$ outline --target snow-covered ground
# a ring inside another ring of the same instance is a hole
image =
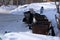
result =
[[[0,34],[4,35],[2,36],[3,40],[60,40],[60,38],[58,37],[47,36],[45,35],[33,34],[31,30],[28,29],[26,24],[22,22],[22,20],[24,16],[23,17],[24,13],[23,15],[24,12],[29,10],[29,8],[33,8],[35,12],[40,13],[40,9],[43,5],[44,9],[43,15],[46,15],[49,20],[49,22],[50,20],[54,28],[56,36],[58,35],[59,31],[57,27],[56,20],[55,19],[55,15],[57,12],[56,13],[56,8],[54,2],[48,2],[46,3],[34,3],[28,4],[21,6],[20,6],[17,8],[9,12],[11,13],[7,14],[0,14]],[[5,31],[9,32],[5,34]]]
[[[9,33],[4,35],[3,40],[60,40],[60,38],[58,37],[46,36],[46,35],[34,34],[27,32],[21,32],[19,33]]]
[[[1,6],[0,7],[0,13],[9,13],[10,11],[15,9],[16,8],[18,7],[15,5],[6,5],[8,6],[3,5]]]

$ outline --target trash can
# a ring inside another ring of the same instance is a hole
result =
[[[48,35],[48,33],[49,25],[47,25],[49,22],[46,24],[36,24],[38,23],[32,24],[32,32],[36,34],[39,34]]]

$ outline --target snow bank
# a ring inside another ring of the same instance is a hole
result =
[[[56,8],[54,4],[54,2],[48,2],[46,3],[33,3],[20,6],[14,10],[13,10],[9,13],[14,14],[23,15],[24,12],[29,10],[31,8],[35,9],[33,10],[36,11],[37,13],[37,10],[39,14],[41,12],[39,12],[41,7],[43,6],[45,10],[46,9],[55,9]]]
[[[0,8],[1,9],[10,10],[14,10],[14,9],[18,7],[14,5],[6,5],[8,6],[2,5]]]
[[[8,33],[4,35],[3,40],[60,40],[60,38],[59,37],[55,37],[43,35],[35,34],[25,32],[21,32],[19,33]]]
[[[29,10],[28,9],[27,6],[30,4],[26,4],[26,5],[19,6],[19,7],[11,11],[10,10],[10,14],[14,14],[23,15],[24,12]]]
[[[7,13],[6,14],[10,12],[10,11],[15,9],[16,8],[18,7],[14,5],[7,5],[9,6],[2,5],[0,8],[0,13],[5,13],[3,14]]]
[[[0,9],[0,14],[4,13],[2,14],[7,14],[11,11],[10,10]]]

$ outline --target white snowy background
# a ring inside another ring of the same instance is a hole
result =
[[[58,13],[56,11],[55,3],[54,2],[46,2],[46,3],[31,3],[31,4],[22,5],[22,6],[21,5],[20,6],[18,6],[18,8],[16,6],[14,7],[14,6],[12,6],[10,8],[8,8],[9,6],[1,6],[0,9],[5,9],[5,10],[9,10],[9,12],[7,12],[7,14],[5,12],[7,11],[4,12],[2,12],[2,14],[0,14],[0,35],[1,35],[1,37],[3,40],[60,40],[60,37],[57,36],[59,35],[59,31],[57,27],[57,24],[55,19],[55,16]],[[54,28],[54,32],[55,32],[56,36],[54,37],[53,36],[41,35],[41,34],[33,34],[32,31],[28,29],[27,24],[24,23],[24,22],[22,22],[22,20],[24,16],[24,12],[29,10],[30,8],[33,8],[35,12],[36,12],[40,14],[40,8],[43,6],[44,7],[44,11],[42,15],[46,15],[50,22],[50,20]],[[6,30],[8,33],[5,33]],[[5,7],[7,7],[5,8]],[[4,13],[5,13],[5,14]]]

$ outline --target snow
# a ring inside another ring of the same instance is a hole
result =
[[[9,13],[10,11],[15,9],[16,8],[18,7],[14,5],[6,5],[8,6],[2,5],[0,8],[0,13]],[[2,10],[3,10],[3,11],[2,12]]]
[[[14,10],[13,9],[10,13],[14,14],[23,15],[23,12],[27,11],[31,8],[35,9],[33,10],[39,13],[41,12],[39,12],[41,7],[43,6],[45,10],[46,9],[55,9],[56,8],[53,2],[48,2],[50,3],[46,2],[48,3],[35,3],[27,4],[23,6],[20,6]],[[26,6],[27,6],[27,7],[26,8]],[[52,7],[51,8],[51,6],[52,6]]]
[[[22,13],[29,10],[27,9],[29,8],[25,8],[30,4],[27,4],[23,5],[21,7],[21,5],[17,8],[11,11],[10,10],[10,14],[14,14],[23,15]]]
[[[14,10],[9,11],[9,14],[0,14],[0,33],[3,34],[2,39],[5,40],[60,40],[60,38],[58,37],[49,36],[45,35],[37,34],[33,34],[31,30],[28,29],[27,24],[26,25],[23,21],[22,23],[22,20],[24,16],[23,17],[24,13],[23,15],[24,12],[30,10],[28,9],[33,8],[35,12],[39,13],[40,15],[40,9],[43,5],[44,9],[44,11],[42,15],[46,15],[49,20],[49,22],[50,20],[54,28],[56,36],[58,35],[59,31],[57,27],[56,20],[55,21],[55,16],[57,12],[56,13],[56,8],[54,2],[47,2],[45,3],[33,3],[20,6],[17,8],[15,9],[14,7]],[[6,10],[11,10],[7,8]],[[6,30],[8,33],[5,33]]]
[[[2,5],[0,8],[1,9],[10,10],[14,10],[14,9],[18,7],[15,5],[6,5],[8,6]]]
[[[27,25],[26,24],[22,22],[23,16],[18,15],[6,14],[0,14],[0,25],[1,29],[0,27],[0,33],[3,33],[4,35],[5,31],[12,32],[21,32],[19,31],[24,32],[28,30],[29,31],[26,27]]]
[[[47,36],[45,35],[34,34],[26,32],[14,33],[13,31],[12,33],[8,33],[4,35],[3,40],[60,40],[60,38],[58,37]]]

